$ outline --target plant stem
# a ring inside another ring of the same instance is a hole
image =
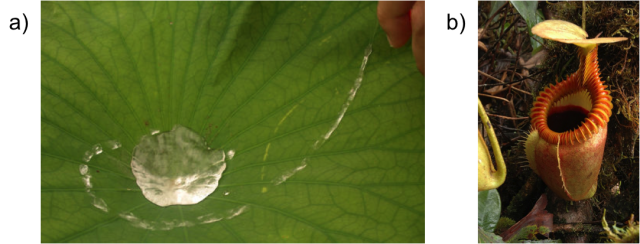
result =
[[[487,132],[493,150],[496,163],[496,171],[494,175],[496,180],[500,182],[499,186],[503,183],[506,177],[506,166],[502,155],[500,146],[488,116],[479,98],[478,99],[478,112],[480,116],[481,122],[483,123],[484,127]]]

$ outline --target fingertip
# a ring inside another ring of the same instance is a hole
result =
[[[411,28],[411,24],[410,20],[407,15],[401,18],[397,18],[392,21],[388,22],[384,25],[381,23],[382,28],[384,29],[387,35],[387,38],[391,47],[398,48],[404,46],[411,38],[412,31]]]
[[[377,15],[380,25],[387,34],[387,38],[391,47],[398,48],[404,46],[407,41],[411,38],[411,18],[409,13],[414,3],[412,2],[393,2],[379,1],[377,8]]]

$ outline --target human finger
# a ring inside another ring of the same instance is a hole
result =
[[[409,13],[415,2],[411,1],[380,1],[378,4],[377,11],[378,19],[381,26],[386,33],[391,47],[402,47],[411,37],[411,20]]]
[[[412,48],[417,67],[424,76],[425,70],[425,36],[425,21],[424,17],[425,11],[425,2],[421,1],[417,1],[412,9],[411,16],[412,40]]]

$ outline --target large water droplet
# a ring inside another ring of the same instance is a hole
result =
[[[219,179],[226,167],[224,150],[208,150],[204,139],[196,133],[180,125],[176,125],[171,131],[144,136],[139,144],[134,148],[131,166],[138,185],[142,190],[144,196],[150,201],[160,206],[181,205],[195,204],[203,200],[217,188]]]

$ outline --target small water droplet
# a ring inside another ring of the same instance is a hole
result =
[[[115,150],[121,147],[122,146],[120,142],[119,141],[111,140],[106,142],[107,146],[108,147],[112,150]]]
[[[203,220],[200,222],[203,224],[207,224],[219,221],[223,219],[224,218],[212,216],[201,216],[197,219]]]
[[[94,155],[95,154],[91,151],[86,151],[84,156],[83,159],[84,162],[89,162]]]
[[[120,217],[130,221],[133,221],[137,220],[136,216],[132,214],[134,213],[129,212],[125,212],[127,213],[120,213],[119,215]]]
[[[84,174],[83,181],[86,189],[92,188],[91,177],[91,175],[90,174],[86,174],[85,176]]]
[[[98,155],[102,153],[102,146],[99,144],[97,144],[92,147],[92,148],[94,155]]]
[[[283,174],[275,178],[273,181],[275,185],[278,185],[282,183],[295,174],[303,169],[307,166],[307,158],[304,158],[302,162],[301,161],[301,165],[293,169],[287,171]]]
[[[94,200],[93,205],[97,208],[105,212],[108,212],[108,208],[107,205],[103,199],[99,198],[94,198]]]
[[[83,164],[79,166],[79,170],[81,175],[85,175],[88,171],[88,166],[84,164]]]
[[[231,159],[235,156],[235,150],[230,150],[228,151],[227,152],[227,156],[230,160]]]

